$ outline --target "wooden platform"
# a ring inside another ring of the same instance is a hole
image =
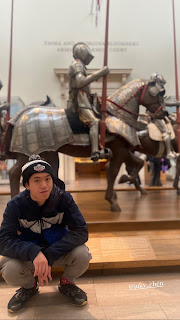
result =
[[[163,230],[159,231],[143,231],[135,232],[131,231],[107,233],[109,232],[101,233],[91,233],[87,244],[92,254],[93,258],[90,265],[89,269],[98,269],[105,270],[103,269],[130,268],[141,268],[164,267],[170,266],[172,267],[180,265],[180,234],[179,230]],[[105,247],[108,242],[108,248]],[[117,245],[120,245],[118,250]],[[121,247],[122,243],[124,247]]]
[[[178,197],[175,190],[149,190],[147,195],[141,196],[138,191],[125,191],[117,192],[118,202],[122,210],[120,213],[110,211],[110,206],[108,202],[104,200],[105,192],[99,192],[73,193],[73,197],[84,216],[88,224],[90,232],[99,231],[104,232],[102,231],[140,230],[149,229],[180,228],[180,197]]]
[[[122,213],[114,213],[109,210],[109,205],[104,200],[104,192],[90,192],[87,194],[74,193],[73,196],[84,216],[88,224],[90,234],[88,244],[93,257],[89,269],[101,269],[138,268],[171,267],[180,266],[180,199],[176,194],[175,190],[150,190],[146,196],[142,196],[137,192],[123,191],[117,192],[118,198],[118,202],[122,209]]]

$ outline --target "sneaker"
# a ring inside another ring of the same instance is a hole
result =
[[[11,298],[8,304],[8,311],[11,312],[17,312],[23,309],[27,301],[29,301],[31,297],[35,295],[38,291],[38,289],[39,288],[35,287],[28,289],[26,289],[22,287],[21,288],[17,290],[15,295]]]
[[[63,294],[66,295],[71,298],[72,301],[74,305],[78,306],[82,306],[86,304],[87,304],[87,296],[85,292],[74,284],[61,284],[61,281],[58,286],[59,291]]]

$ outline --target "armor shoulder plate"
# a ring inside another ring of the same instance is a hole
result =
[[[78,73],[82,73],[83,75],[87,75],[86,72],[86,70],[82,63],[81,64],[80,60],[75,60],[70,66],[68,72],[68,76],[71,77],[75,76]]]

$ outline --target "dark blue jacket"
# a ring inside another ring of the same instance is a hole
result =
[[[4,213],[0,231],[0,253],[1,255],[28,261],[33,261],[39,252],[42,251],[48,260],[49,265],[53,265],[54,261],[58,260],[63,255],[67,253],[77,246],[85,243],[88,239],[87,225],[82,215],[70,194],[62,189],[62,186],[59,179],[54,184],[49,198],[43,206],[39,207],[37,203],[31,199],[29,190],[25,190],[8,202],[7,206]]]

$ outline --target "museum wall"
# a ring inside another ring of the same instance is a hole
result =
[[[89,68],[98,68],[103,66],[103,47],[105,27],[105,14],[106,0],[101,1],[101,8],[97,27],[95,23],[95,1],[89,0],[14,0],[14,27],[12,73],[12,96],[19,96],[27,104],[35,100],[42,99],[48,94],[59,107],[61,107],[61,85],[59,79],[54,72],[54,68],[67,68],[72,60],[72,45],[78,41],[83,41],[89,44],[95,57]],[[167,95],[175,95],[174,72],[173,29],[172,14],[172,0],[110,0],[109,37],[109,51],[108,64],[111,69],[129,68],[133,70],[128,79],[147,78],[155,71],[162,73],[167,81]],[[0,96],[7,96],[9,58],[10,23],[11,5],[11,0],[0,0],[1,25],[0,32],[0,78],[4,85]],[[178,18],[180,13],[180,0],[175,0],[176,22],[177,53],[179,59],[180,53],[180,22]]]
[[[12,76],[11,96],[20,97],[26,105],[34,101],[45,98],[47,93],[59,108],[65,106],[68,93],[67,76],[65,85],[55,73],[55,69],[63,69],[67,70],[72,60],[72,46],[79,41],[86,42],[90,47],[95,57],[88,68],[95,69],[103,66],[104,54],[105,20],[106,0],[101,0],[101,8],[98,18],[98,22],[96,26],[96,1],[90,0],[14,0],[14,14]],[[148,79],[153,72],[158,72],[164,76],[167,81],[166,90],[166,95],[175,95],[174,54],[173,33],[172,0],[110,0],[109,35],[109,46],[108,65],[111,70],[117,70],[124,69],[131,70],[125,80],[129,81],[138,78]],[[0,32],[0,78],[4,85],[1,91],[0,96],[7,97],[8,81],[11,10],[11,0],[0,0],[0,21],[1,25]],[[67,180],[75,180],[74,159],[67,156],[60,155],[61,166],[60,171],[61,178]],[[176,15],[177,57],[179,63],[180,51],[180,22],[178,18],[180,14],[180,0],[174,0]],[[123,84],[122,79],[116,75],[116,87]],[[180,64],[178,70],[180,75]],[[109,75],[109,86],[111,85]]]

